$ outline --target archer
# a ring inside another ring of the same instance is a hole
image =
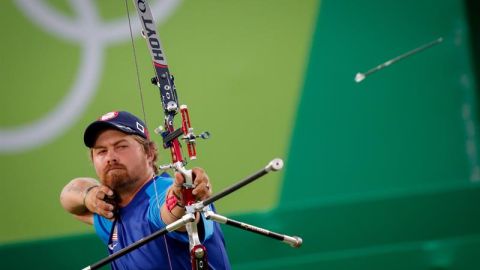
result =
[[[98,236],[107,245],[109,254],[118,252],[137,241],[180,219],[185,213],[185,202],[182,195],[182,187],[185,180],[181,173],[176,173],[174,180],[166,174],[157,175],[158,171],[155,163],[157,159],[157,147],[150,139],[148,130],[143,121],[128,112],[109,112],[88,126],[84,133],[84,143],[90,150],[90,157],[100,182],[91,178],[76,178],[66,185],[61,193],[60,199],[62,206],[76,218],[88,224],[93,225]],[[192,269],[189,248],[189,239],[184,226],[174,232],[164,235],[113,261],[111,265],[113,269]],[[197,214],[196,222],[199,236],[203,244],[208,250],[208,269],[231,269],[226,251],[223,234],[218,223],[213,222]],[[211,196],[211,188],[208,176],[202,168],[193,168],[192,172],[194,187],[192,193],[197,200],[205,200]]]

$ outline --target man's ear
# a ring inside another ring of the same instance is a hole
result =
[[[90,160],[92,163],[93,165],[93,149],[91,148],[89,148],[89,152],[88,152]]]
[[[149,147],[147,153],[148,160],[151,162],[153,162],[154,157],[155,153],[155,151],[154,147]]]

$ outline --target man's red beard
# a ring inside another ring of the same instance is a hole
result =
[[[115,165],[107,166],[101,178],[102,182],[116,192],[121,193],[129,190],[133,186],[134,186],[136,181],[130,176],[125,166],[117,164]]]

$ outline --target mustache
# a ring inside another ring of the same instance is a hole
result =
[[[126,167],[124,165],[116,163],[116,164],[107,165],[104,170],[105,172],[106,173],[110,171],[110,170],[119,169],[126,169]]]

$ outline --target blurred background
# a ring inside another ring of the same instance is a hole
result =
[[[189,106],[192,124],[197,131],[209,130],[213,138],[198,144],[198,160],[188,165],[205,167],[217,192],[263,167],[274,157],[284,158],[286,166],[283,172],[271,174],[216,203],[218,213],[281,233],[301,236],[305,243],[297,250],[276,241],[223,226],[233,269],[480,269],[480,187],[478,86],[480,75],[480,5],[476,0],[369,0],[365,1],[345,0],[211,0],[195,1],[163,0],[150,2],[171,71],[175,75],[179,101]],[[10,0],[0,2],[1,39],[0,48],[0,182],[0,259],[3,269],[80,269],[104,257],[106,251],[89,226],[77,222],[60,207],[59,194],[64,185],[75,176],[96,176],[82,141],[84,127],[103,113],[114,110],[127,110],[143,115],[124,1],[46,0]],[[146,44],[139,34],[139,24],[131,1],[127,1],[130,9],[147,124],[152,129],[163,122],[159,91],[148,82],[153,74]],[[360,83],[355,83],[354,75],[443,36],[442,43],[373,74]],[[168,163],[168,152],[162,150],[159,164]]]

